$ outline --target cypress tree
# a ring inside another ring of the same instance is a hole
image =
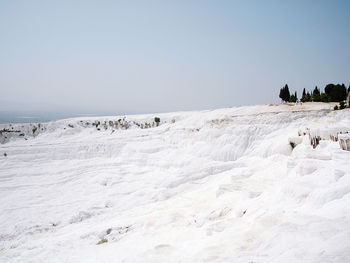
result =
[[[284,96],[285,98],[284,93],[284,88],[282,88],[280,89],[279,98],[281,98],[282,101],[284,101]]]
[[[312,97],[312,96],[308,91],[306,95],[306,100],[304,101],[309,102],[310,102]]]
[[[289,102],[294,102],[294,104],[297,100],[295,94],[292,94],[290,97]]]
[[[317,86],[316,86],[313,92],[314,95],[319,95],[320,93],[320,92]]]
[[[313,92],[312,98],[313,96],[313,101],[318,102],[320,101],[320,92],[317,86],[316,86]]]
[[[290,99],[290,94],[289,89],[287,84],[282,88],[281,87],[280,92],[279,97],[280,97],[282,101],[288,102]]]
[[[306,91],[304,87],[303,91],[302,96],[300,100],[302,102],[306,102],[307,101],[306,98]]]
[[[289,101],[290,99],[290,94],[289,89],[287,83],[285,86],[285,91],[286,89],[285,93],[286,91],[285,96],[285,101]]]

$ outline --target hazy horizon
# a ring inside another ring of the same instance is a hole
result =
[[[344,83],[348,88],[350,83],[350,18],[350,1],[332,1],[175,1],[59,1],[55,2],[37,1],[0,1],[0,85],[1,89],[0,112],[54,112],[58,113],[127,114],[209,109],[245,105],[279,103],[278,90],[287,83],[292,92],[297,91],[300,98],[302,89],[312,90],[316,85],[322,90],[327,83]]]

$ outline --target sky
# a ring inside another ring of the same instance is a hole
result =
[[[305,1],[223,1],[193,1],[189,0],[133,1],[78,0],[74,1],[38,1],[0,0],[0,111],[39,111],[124,114],[210,109],[243,105],[279,103],[279,89],[287,83],[291,91],[295,90],[300,94],[303,88],[311,91],[316,85],[322,89],[328,83],[343,83],[348,87],[350,83],[350,1],[331,0]]]

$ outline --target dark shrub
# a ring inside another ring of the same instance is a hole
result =
[[[345,109],[346,106],[344,101],[341,101],[340,104],[340,109]]]

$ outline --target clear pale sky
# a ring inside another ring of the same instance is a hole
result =
[[[160,1],[61,1],[36,1],[0,0],[0,110],[20,110],[94,112],[136,113],[204,109],[244,105],[274,103],[279,102],[278,94],[281,87],[287,82],[291,90],[298,90],[298,96],[303,88],[311,90],[317,85],[322,88],[328,83],[343,83],[348,87],[350,83],[350,1],[331,0],[327,1],[193,1],[186,0]]]

